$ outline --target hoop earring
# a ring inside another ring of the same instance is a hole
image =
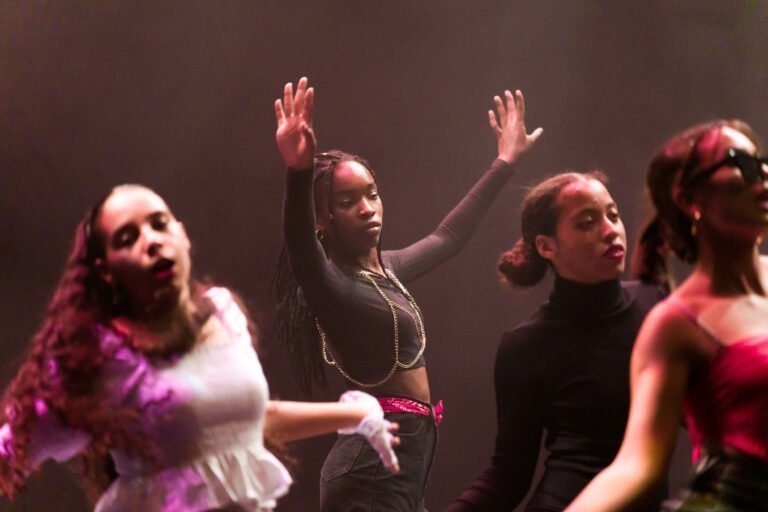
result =
[[[696,238],[698,233],[698,227],[701,217],[701,213],[699,210],[695,210],[693,214],[693,219],[691,223],[690,233],[693,238]]]
[[[317,227],[315,231],[315,234],[317,239],[322,242],[325,236],[325,233],[323,229],[319,227]]]

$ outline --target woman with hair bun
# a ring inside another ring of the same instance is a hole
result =
[[[540,282],[550,268],[555,274],[554,289],[549,298],[529,319],[503,335],[495,365],[498,431],[494,456],[488,469],[446,509],[451,512],[468,511],[508,511],[520,504],[530,490],[544,433],[547,453],[544,473],[525,511],[561,511],[597,473],[611,462],[620,445],[629,406],[629,360],[634,338],[646,313],[665,295],[662,287],[649,283],[620,281],[625,266],[626,234],[617,206],[606,187],[606,177],[599,171],[585,173],[567,172],[545,179],[527,193],[521,211],[521,238],[502,256],[498,267],[504,279],[514,287],[527,288]],[[652,496],[650,504],[660,501]]]

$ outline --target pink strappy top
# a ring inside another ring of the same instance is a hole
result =
[[[717,353],[707,367],[695,376],[687,391],[684,404],[684,412],[690,436],[694,446],[693,461],[697,462],[704,448],[731,448],[768,461],[768,334],[753,336],[725,345],[698,322],[697,314],[688,306],[675,297],[669,297],[670,303],[693,322],[717,345]]]

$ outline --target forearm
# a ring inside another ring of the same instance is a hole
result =
[[[503,469],[492,465],[468,487],[462,492],[460,496],[447,507],[443,512],[505,512],[513,509],[520,503],[527,493],[531,479],[523,476],[511,474]]]
[[[285,401],[268,401],[267,406],[267,414],[265,426],[265,431],[268,435],[283,441],[292,441],[336,432],[337,430],[356,426],[371,412],[369,407],[365,404],[350,402],[345,403],[331,402],[317,403]]]
[[[658,488],[662,483],[664,472],[647,464],[641,460],[631,461],[627,460],[614,462],[594,478],[590,483],[567,508],[565,512],[608,512],[637,510],[640,506],[645,504],[650,493]]]
[[[521,502],[529,490],[535,471],[543,429],[544,404],[549,403],[549,397],[541,391],[546,388],[538,384],[541,380],[528,350],[527,338],[508,333],[503,336],[498,348],[494,368],[494,382],[496,405],[497,432],[493,455],[489,466],[448,508],[448,512],[473,511],[510,511]],[[548,372],[545,380],[552,380]]]
[[[443,220],[437,228],[436,233],[444,232],[454,238],[454,243],[461,245],[466,242],[478,225],[504,185],[513,174],[513,166],[502,160],[496,159],[465,196],[451,211]]]
[[[302,285],[307,281],[321,273],[326,265],[324,252],[315,235],[315,220],[312,184],[312,169],[288,171],[283,213],[283,233],[285,244],[294,274]]]
[[[404,281],[410,280],[428,271],[456,254],[467,243],[503,187],[513,173],[512,167],[498,158],[461,200],[444,218],[431,234],[406,248],[395,251],[387,251],[387,258],[394,272]]]

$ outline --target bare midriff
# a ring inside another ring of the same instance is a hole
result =
[[[425,402],[430,402],[430,392],[426,366],[413,369],[405,370],[396,372],[383,384],[374,388],[365,388],[363,390],[377,396],[403,396],[413,398]]]

